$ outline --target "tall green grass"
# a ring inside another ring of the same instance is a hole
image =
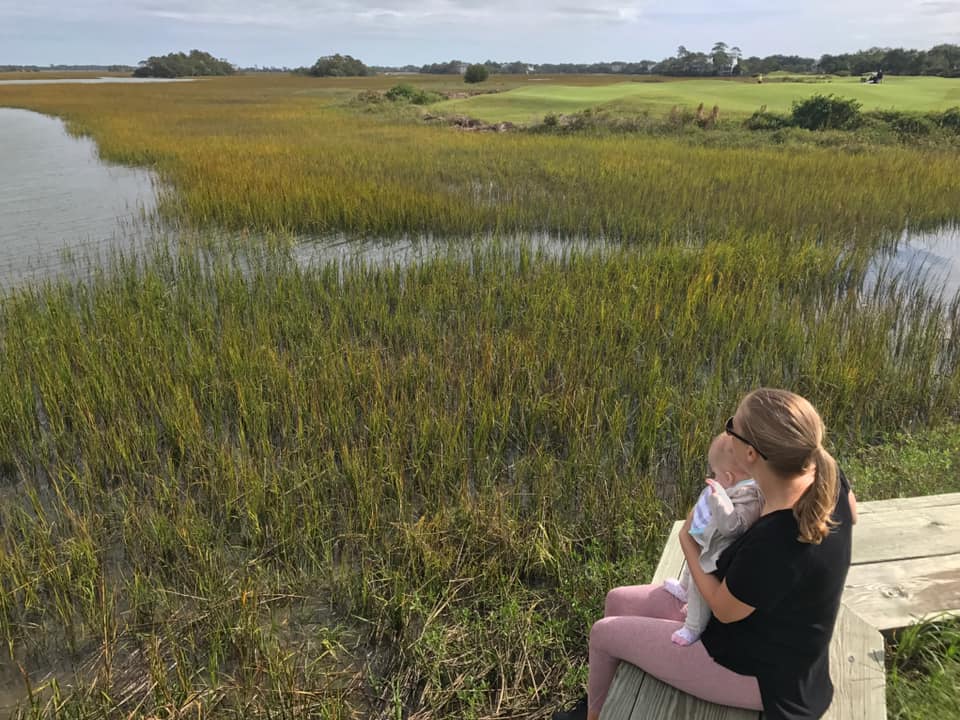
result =
[[[351,717],[411,713],[435,717],[492,717],[533,712],[582,677],[584,634],[609,585],[648,578],[668,523],[692,500],[702,480],[704,448],[743,392],[762,383],[792,387],[815,400],[841,453],[864,437],[907,422],[930,423],[957,415],[960,384],[957,308],[932,301],[920,287],[891,285],[862,294],[856,258],[822,243],[739,236],[692,247],[538,255],[521,245],[481,245],[468,257],[441,257],[408,267],[367,265],[300,267],[282,245],[160,247],[151,257],[126,257],[87,283],[55,283],[15,292],[0,303],[0,448],[5,500],[0,506],[0,626],[9,660],[22,663],[38,686],[52,656],[71,658],[79,669],[45,690],[31,686],[33,712],[108,715],[197,713],[227,717]]]
[[[955,180],[960,168],[955,151],[880,147],[855,153],[821,148],[694,148],[670,139],[629,136],[575,138],[515,133],[502,135],[467,133],[345,111],[338,105],[346,95],[385,80],[322,82],[311,78],[241,77],[154,86],[0,86],[0,104],[31,108],[65,117],[73,131],[92,134],[106,160],[155,167],[169,191],[162,205],[167,216],[186,224],[242,230],[321,234],[346,232],[366,238],[421,234],[470,237],[477,233],[543,232],[650,244],[729,237],[739,232],[807,236],[830,234],[832,240],[873,245],[882,234],[897,236],[906,226],[929,227],[956,220],[960,197]]]
[[[702,482],[704,449],[744,392],[761,384],[791,387],[815,400],[840,456],[894,431],[958,418],[958,304],[938,301],[911,280],[863,285],[866,263],[906,227],[929,228],[957,220],[956,156],[935,150],[882,148],[870,153],[692,148],[666,139],[471,135],[350,114],[336,107],[359,89],[349,82],[272,77],[146,87],[0,87],[0,102],[56,113],[97,140],[104,158],[154,167],[166,183],[165,213],[182,224],[250,231],[226,242],[193,239],[119,256],[84,282],[51,281],[0,298],[0,629],[7,667],[24,667],[22,716],[403,717],[503,717],[537,713],[584,678],[584,640],[607,587],[648,578],[670,521],[689,505]],[[299,265],[286,234],[278,231],[394,236],[408,233],[501,239],[411,265]],[[601,250],[539,255],[517,230],[605,240]]]

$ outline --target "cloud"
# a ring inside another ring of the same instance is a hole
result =
[[[960,2],[954,2],[939,0],[926,0],[919,3],[918,8],[919,12],[928,15],[945,15],[960,14]]]
[[[57,19],[106,18],[118,15],[147,17],[182,22],[234,25],[259,24],[272,25],[296,25],[305,21],[325,21],[337,23],[383,21],[411,23],[489,20],[502,23],[566,19],[581,22],[584,18],[602,21],[634,21],[642,16],[646,2],[600,2],[582,6],[539,0],[520,4],[513,0],[331,0],[316,2],[306,0],[267,0],[263,2],[248,0],[197,0],[191,3],[180,0],[135,0],[117,5],[111,0],[81,0],[77,2],[62,0],[40,0],[26,3],[21,0],[0,0],[0,18],[32,17]]]
[[[747,0],[598,0],[589,3],[572,0],[268,0],[63,0],[0,0],[0,26],[5,34],[2,50],[6,59],[35,58],[39,61],[85,60],[93,56],[121,53],[135,57],[158,47],[216,46],[216,53],[229,57],[244,56],[244,63],[297,63],[301,54],[341,50],[380,64],[435,61],[446,56],[515,57],[532,61],[589,61],[613,57],[657,59],[672,54],[680,43],[692,49],[708,49],[717,39],[741,46],[747,55],[783,52],[810,55],[847,52],[872,45],[926,47],[955,39],[960,23],[960,0],[808,0],[802,4]]]

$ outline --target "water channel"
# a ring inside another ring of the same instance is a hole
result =
[[[70,137],[61,120],[29,111],[0,108],[0,289],[62,273],[70,264],[70,253],[93,255],[112,246],[123,247],[143,236],[157,206],[157,180],[149,171],[106,164],[100,161],[95,143],[88,139]]]
[[[95,144],[89,139],[70,136],[61,120],[26,110],[0,108],[0,290],[59,275],[75,275],[79,267],[106,256],[112,248],[127,249],[149,241],[162,228],[156,216],[160,183],[148,170],[106,164],[100,160]],[[876,259],[878,264],[886,264],[887,275],[922,273],[929,288],[940,289],[950,298],[960,290],[960,228],[954,227],[928,233],[905,233],[896,245]],[[302,264],[360,260],[367,263],[407,264],[422,261],[460,245],[462,254],[470,253],[464,244],[429,238],[360,241],[346,238],[323,239],[304,237],[297,240],[295,254]],[[586,240],[574,241],[535,235],[525,238],[532,250],[557,255],[598,245]],[[75,79],[68,82],[144,82],[136,78],[104,78],[100,79]],[[11,82],[49,82],[21,80]]]

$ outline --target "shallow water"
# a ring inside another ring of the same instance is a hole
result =
[[[868,287],[876,277],[880,266],[884,267],[886,278],[898,278],[921,277],[928,290],[948,300],[960,292],[960,226],[948,226],[936,231],[920,232],[906,231],[892,248],[878,255],[867,279]]]
[[[125,249],[142,244],[156,234],[157,178],[146,170],[102,163],[92,140],[69,136],[61,120],[25,110],[0,108],[0,290],[56,275],[81,273],[115,248]],[[369,265],[408,265],[427,261],[438,256],[468,259],[476,246],[492,243],[491,237],[463,238],[421,237],[361,240],[344,236],[328,238],[302,237],[290,239],[298,262],[308,266],[337,260],[343,268],[357,262]],[[884,266],[884,277],[923,275],[927,286],[950,297],[960,291],[960,228],[955,226],[937,232],[905,233],[893,247],[877,255],[867,282],[868,288]],[[573,251],[601,251],[618,244],[590,238],[563,239],[543,234],[529,234],[509,242],[554,257]],[[133,78],[68,79],[68,82],[161,82],[166,80]],[[19,80],[10,82],[62,82],[42,80]]]
[[[329,262],[340,263],[341,269],[358,264],[375,267],[406,266],[427,262],[436,258],[468,260],[474,252],[499,241],[488,235],[479,235],[473,238],[408,237],[399,239],[357,240],[344,236],[322,239],[303,237],[295,244],[294,256],[299,264],[304,267],[324,265]],[[572,253],[601,253],[620,245],[609,241],[581,238],[563,238],[543,233],[529,233],[499,240],[519,255],[521,248],[534,255],[540,254],[553,258],[562,258]]]
[[[128,247],[147,232],[157,204],[157,179],[146,170],[106,164],[100,160],[93,140],[69,136],[62,121],[30,111],[0,108],[0,290],[32,280],[53,275],[70,265],[69,253],[84,254],[118,246]]]

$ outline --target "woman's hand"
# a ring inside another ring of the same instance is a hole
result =
[[[689,532],[692,525],[694,513],[695,508],[691,508],[681,529],[680,533],[681,539],[685,535],[689,535]]]
[[[692,525],[692,512],[691,512],[681,529],[679,535],[680,544],[686,560],[688,564],[699,562],[699,546],[689,531]]]

